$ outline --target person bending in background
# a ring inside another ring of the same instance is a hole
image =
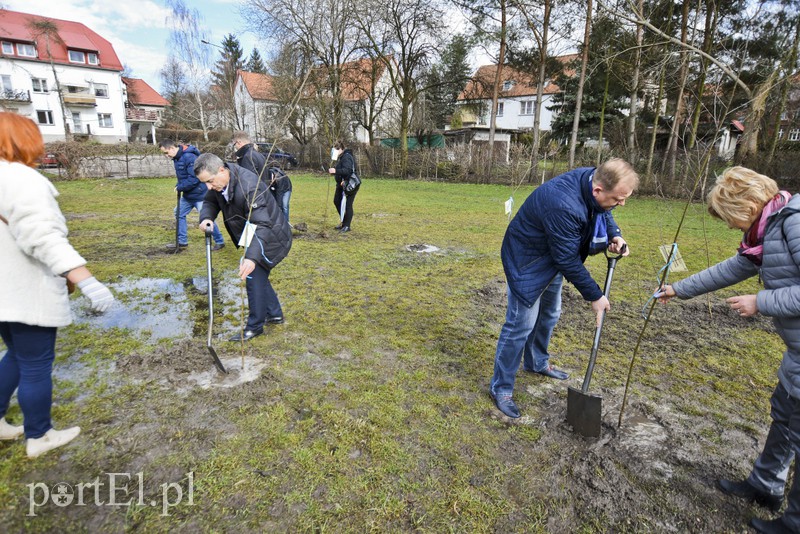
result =
[[[178,247],[188,247],[188,239],[186,218],[193,208],[200,212],[208,188],[198,180],[194,172],[194,162],[200,154],[197,148],[191,145],[180,145],[169,139],[164,139],[159,143],[160,151],[167,157],[172,158],[177,178],[176,191],[181,193],[178,209],[177,219],[178,231]],[[213,237],[215,244],[211,249],[216,251],[224,247],[224,239],[217,225],[214,225]],[[169,244],[168,247],[174,247],[174,244]]]
[[[204,231],[211,226],[218,214],[222,211],[225,226],[233,242],[247,249],[239,267],[239,275],[246,283],[249,308],[249,315],[244,330],[229,340],[234,341],[249,340],[263,333],[264,323],[280,323],[284,321],[281,305],[269,279],[270,272],[289,252],[292,242],[292,234],[288,224],[265,182],[248,170],[234,163],[225,163],[214,154],[203,154],[195,162],[195,171],[199,179],[208,185],[209,189],[200,216],[200,229]]]
[[[778,373],[778,381],[771,398],[771,425],[764,446],[747,479],[736,481],[720,479],[717,486],[726,493],[753,501],[776,513],[783,503],[788,472],[794,459],[794,480],[788,495],[786,508],[782,516],[772,520],[752,519],[750,525],[758,531],[766,533],[800,532],[800,471],[796,459],[800,451],[800,197],[781,190],[773,179],[743,167],[731,167],[720,176],[708,196],[708,212],[732,228],[742,230],[744,235],[737,254],[722,262],[676,283],[664,286],[658,295],[660,301],[665,302],[674,297],[686,299],[730,286],[759,274],[765,288],[756,294],[734,296],[727,299],[729,305],[740,317],[749,317],[759,314],[770,316],[786,347]]]
[[[57,191],[46,178],[33,169],[44,152],[43,140],[37,125],[29,119],[15,113],[0,112],[0,248],[3,252],[0,270],[0,335],[7,349],[0,362],[0,440],[13,440],[25,434],[27,456],[33,458],[69,442],[80,434],[80,426],[56,431],[52,425],[51,416],[53,381],[52,376],[57,328],[71,324],[67,282],[75,284],[90,301],[92,309],[98,312],[106,311],[114,299],[108,288],[97,280],[86,267],[86,262],[68,242],[66,221],[56,201]],[[14,390],[23,415],[23,426],[12,425],[5,419]]]
[[[353,216],[353,205],[355,197],[360,187],[356,187],[352,192],[346,193],[344,187],[351,175],[356,169],[355,159],[351,150],[347,148],[343,140],[340,139],[335,142],[332,152],[332,157],[336,162],[335,167],[329,168],[329,173],[335,175],[336,187],[333,201],[339,214],[341,219],[341,224],[334,227],[343,233],[351,231],[351,223]],[[343,197],[345,197],[345,209],[343,214],[341,206]]]
[[[292,184],[287,174],[276,165],[270,165],[265,155],[257,150],[249,135],[243,131],[235,131],[231,142],[235,150],[234,158],[237,164],[257,175],[261,179],[268,182],[270,190],[281,208],[288,223],[289,220],[289,205],[292,189]]]

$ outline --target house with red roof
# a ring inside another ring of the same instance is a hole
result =
[[[341,70],[341,89],[344,102],[348,127],[358,142],[367,142],[371,138],[367,126],[372,128],[373,138],[385,136],[390,130],[399,110],[398,100],[392,88],[385,60],[365,58],[343,64]],[[274,76],[244,71],[239,71],[234,92],[236,105],[244,129],[255,140],[262,141],[288,136],[288,129],[278,133],[276,128],[282,120],[286,105],[285,99],[281,99]],[[328,78],[320,69],[311,76],[298,105],[301,109],[302,125],[306,132],[314,133],[318,128],[319,120],[316,116],[318,109],[313,103],[315,97],[328,95],[330,90],[319,85],[327,82]]]
[[[533,129],[535,103],[537,96],[537,81],[533,74],[517,70],[508,65],[503,65],[501,69],[496,127],[507,131],[521,131]],[[480,66],[457,99],[461,113],[462,123],[465,127],[470,126],[488,128],[491,108],[492,94],[498,68],[497,64]],[[556,112],[547,108],[552,104],[553,96],[562,90],[550,80],[546,80],[542,100],[540,123],[540,129],[549,131]],[[557,57],[559,61],[565,65],[576,58],[575,54]]]
[[[121,77],[123,67],[110,42],[83,24],[31,14],[0,9],[0,109],[16,112],[29,117],[38,124],[46,142],[63,140],[68,136],[77,136],[105,143],[125,142],[128,137],[125,103],[126,88]]]
[[[129,141],[137,142],[156,143],[156,128],[161,126],[165,110],[170,103],[142,79],[122,77],[122,81],[126,89],[125,114]]]

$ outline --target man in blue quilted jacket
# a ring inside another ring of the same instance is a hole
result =
[[[516,373],[524,356],[526,370],[557,379],[565,379],[569,375],[550,365],[547,344],[560,312],[560,289],[562,277],[573,284],[597,315],[598,324],[603,312],[610,309],[609,301],[583,264],[588,255],[608,250],[616,254],[629,252],[611,213],[612,209],[623,204],[638,186],[638,175],[626,161],[614,158],[597,167],[578,168],[558,176],[539,187],[527,198],[507,228],[501,250],[501,255],[508,286],[508,305],[505,323],[499,337],[495,358],[494,373],[490,385],[490,393],[498,409],[507,417],[518,418],[520,413],[512,397]]]
[[[160,151],[167,157],[172,158],[177,178],[176,191],[181,193],[180,200],[178,204],[177,223],[177,236],[178,246],[183,248],[188,246],[188,239],[186,218],[193,208],[200,212],[208,187],[197,179],[194,170],[195,161],[200,154],[199,150],[192,145],[186,145],[178,144],[169,139],[164,139],[159,143]],[[212,249],[216,251],[224,247],[224,239],[216,223],[212,234],[215,244]],[[174,243],[166,246],[174,248]]]

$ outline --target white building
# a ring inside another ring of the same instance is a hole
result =
[[[369,141],[369,132],[365,126],[370,123],[375,137],[383,137],[393,129],[399,110],[399,101],[392,87],[386,63],[381,60],[361,59],[343,64],[341,68],[341,95],[347,111],[347,126],[355,139],[362,143]],[[269,140],[288,136],[288,129],[284,128],[281,133],[275,129],[284,118],[285,103],[279,99],[275,86],[275,79],[270,75],[239,71],[234,90],[235,105],[245,131],[255,140]],[[330,96],[328,88],[318,86],[329,79],[321,69],[311,78],[319,81],[309,82],[298,104],[303,122],[300,126],[310,135],[319,129],[319,113],[325,106],[318,106],[314,98]]]
[[[2,87],[0,94],[0,108],[30,117],[39,125],[45,142],[64,140],[66,132],[105,143],[127,141],[125,102],[125,87],[121,79],[122,65],[111,43],[81,23],[73,22],[0,9],[0,80]]]
[[[126,88],[127,99],[125,112],[126,116],[128,139],[132,141],[147,142],[153,144],[157,143],[156,134],[156,128],[161,126],[165,108],[171,104],[142,79],[122,77],[122,81]]]
[[[537,95],[537,82],[532,74],[524,73],[505,65],[501,70],[496,128],[512,131],[524,131],[533,129],[534,121],[534,112]],[[463,126],[488,126],[491,114],[492,89],[495,83],[497,68],[496,64],[480,66],[457,99]],[[553,96],[562,90],[550,80],[546,80],[542,98],[539,129],[548,132],[557,113],[547,108],[553,105]],[[565,65],[574,59],[576,55],[570,55],[557,58]]]

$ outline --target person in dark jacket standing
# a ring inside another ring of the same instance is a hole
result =
[[[249,340],[263,333],[264,323],[283,323],[283,313],[279,300],[269,280],[270,271],[285,258],[291,248],[292,234],[287,221],[265,182],[252,172],[234,163],[225,163],[214,154],[202,154],[195,163],[195,171],[199,180],[209,187],[200,215],[202,231],[209,228],[218,214],[222,212],[226,229],[234,243],[245,248],[244,257],[239,267],[239,275],[246,283],[249,306],[249,315],[244,331],[232,337],[231,341]]]
[[[208,188],[197,179],[194,172],[194,162],[200,154],[197,148],[191,145],[180,145],[166,138],[159,143],[160,151],[167,157],[172,158],[177,178],[176,190],[181,193],[177,217],[178,231],[178,247],[188,247],[188,239],[186,217],[195,208],[199,213]],[[224,239],[218,227],[214,224],[213,238],[215,243],[213,250],[218,250],[224,247]],[[174,247],[174,243],[167,246]]]
[[[673,297],[687,299],[731,286],[759,274],[764,287],[755,294],[732,296],[726,302],[740,317],[751,317],[758,314],[772,317],[776,330],[787,346],[778,371],[778,382],[770,400],[772,422],[761,453],[755,462],[748,477],[743,480],[718,479],[718,487],[725,493],[755,502],[775,513],[782,507],[789,470],[794,461],[794,479],[787,497],[787,505],[782,515],[772,520],[753,518],[749,523],[756,531],[764,533],[800,533],[800,401],[800,196],[781,191],[774,180],[745,167],[731,167],[720,176],[708,196],[708,212],[728,225],[744,232],[738,253],[722,262],[671,285],[665,285],[657,296],[662,303]]]
[[[607,247],[611,253],[628,255],[626,243],[610,212],[615,207],[623,204],[638,186],[638,175],[628,163],[619,159],[612,159],[597,168],[578,168],[556,177],[536,189],[526,200],[507,228],[501,250],[501,255],[508,286],[508,305],[505,323],[499,337],[495,358],[494,373],[490,385],[490,393],[498,409],[508,417],[519,418],[520,413],[512,398],[515,376],[523,356],[530,362],[537,328],[537,318],[543,313],[558,317],[552,309],[542,313],[541,306],[555,307],[557,300],[547,293],[548,287],[564,278],[575,286],[597,315],[598,324],[603,312],[610,309],[609,301],[583,264],[589,254],[601,252]],[[551,373],[540,370],[541,374],[552,377]]]
[[[335,167],[329,168],[329,173],[335,175],[336,187],[333,201],[340,216],[341,220],[341,224],[334,227],[343,233],[351,231],[351,223],[353,216],[353,203],[360,186],[356,187],[352,192],[346,193],[343,188],[350,177],[356,170],[355,159],[351,150],[345,146],[344,141],[340,139],[335,142],[332,152],[332,157],[336,162]],[[346,198],[345,203],[345,209],[343,215],[341,207],[343,196]]]
[[[269,188],[282,210],[287,221],[289,221],[289,206],[292,190],[292,184],[287,174],[276,165],[270,165],[266,155],[257,150],[247,133],[243,131],[237,131],[233,133],[232,142],[233,146],[236,151],[234,156],[237,164],[254,173],[269,183]]]

